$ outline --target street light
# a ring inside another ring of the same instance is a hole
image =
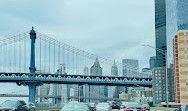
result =
[[[146,45],[141,45],[144,46],[149,47],[154,49],[160,53],[164,55],[165,55],[166,67],[166,97],[167,107],[169,107],[169,103],[168,105],[169,102],[168,95],[169,92],[168,91],[168,73],[167,75],[168,71],[167,56],[167,50],[165,50],[153,47],[154,46]]]

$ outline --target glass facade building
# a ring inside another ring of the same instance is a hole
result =
[[[138,60],[130,59],[124,59],[122,60],[123,72],[123,77],[138,77],[139,75],[139,65]]]
[[[155,0],[155,34],[156,44],[156,48],[164,50],[166,50],[166,0]],[[159,67],[164,67],[166,64],[165,57],[166,56],[160,53],[161,52],[156,51],[156,66]]]
[[[188,4],[187,0],[166,0],[166,21],[167,19],[166,23],[167,37],[167,50],[168,54],[167,55],[168,61],[168,65],[173,64],[173,42],[174,34],[175,36],[178,32],[178,30],[188,30]]]
[[[166,24],[167,30],[167,53],[168,67],[171,64],[173,64],[173,38],[175,34],[176,34],[178,29],[177,26],[177,0],[166,0],[166,16],[167,14],[166,18],[167,20],[166,22],[167,26]]]
[[[150,57],[149,63],[150,67],[150,71],[151,70],[156,67],[156,56],[151,56],[153,57]]]
[[[183,60],[183,58],[177,58],[175,54],[179,54],[183,54],[182,50],[182,48],[180,52],[176,49],[174,49],[174,51],[176,50],[179,52],[177,53],[175,51],[173,56],[173,39],[175,35],[181,38],[177,38],[175,39],[180,39],[184,38],[179,36],[184,35],[182,34],[178,33],[187,30],[188,30],[188,4],[187,0],[166,0],[166,16],[167,22],[166,20],[167,32],[167,48],[168,56],[167,54],[168,61],[168,65],[175,63],[174,64],[174,68],[175,73],[174,76],[175,84],[174,82],[175,90],[175,96],[176,102],[181,103],[187,103],[187,96],[188,88],[186,89],[184,82],[179,83],[181,82],[178,81],[187,81],[188,79],[187,77],[185,78],[187,66],[183,65],[182,64],[182,63],[177,63],[177,61],[176,59],[180,60],[182,62]],[[182,40],[181,39],[181,44],[187,44],[183,42],[182,41],[184,40]],[[175,42],[179,43],[176,41],[174,41],[175,44]],[[179,66],[182,68],[179,69]],[[183,39],[188,39],[186,38],[185,38]],[[184,68],[183,68],[182,67],[186,67]],[[182,47],[181,45],[180,47]],[[174,60],[173,58],[174,56]],[[181,74],[181,78],[180,76]]]
[[[177,15],[178,21],[177,19],[178,30],[188,30],[188,1],[186,0],[177,0]]]

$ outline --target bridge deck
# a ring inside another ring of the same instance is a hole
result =
[[[117,86],[137,86],[152,87],[152,79],[150,78],[134,78],[120,77],[116,77],[98,76],[92,76],[74,75],[69,75],[51,74],[37,74],[34,76],[30,76],[30,74],[28,73],[0,73],[0,82],[15,82],[21,84],[23,84],[29,82],[47,83],[61,84],[81,84],[96,85],[100,85]]]

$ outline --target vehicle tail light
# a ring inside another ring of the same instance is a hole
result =
[[[106,108],[109,109],[110,109],[110,107]]]
[[[141,109],[140,111],[145,111],[145,109]]]
[[[125,111],[131,111],[131,110],[126,108]]]
[[[118,105],[119,107],[119,104]]]
[[[97,109],[97,108],[98,107],[94,108]]]
[[[150,108],[149,106],[148,108]]]

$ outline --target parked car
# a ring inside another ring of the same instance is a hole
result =
[[[26,105],[28,109],[28,111],[35,111],[36,109],[36,107],[34,103],[30,102]]]
[[[150,106],[148,104],[144,104],[142,105],[143,107],[146,111],[150,111]]]
[[[109,103],[105,102],[103,103],[98,103],[96,107],[96,111],[112,111],[112,109]]]
[[[188,104],[182,104],[180,108],[179,107],[179,111],[188,111]]]
[[[91,111],[88,106],[89,105],[87,105],[83,103],[69,103],[65,105],[64,105],[62,109],[59,111]]]
[[[20,100],[16,101],[12,101],[8,100],[4,102],[0,105],[0,111],[28,111],[28,109],[26,105],[25,101]]]
[[[96,109],[95,110],[96,104],[94,103],[89,103],[87,104],[91,107],[92,111],[95,111]]]
[[[119,109],[120,111],[120,104],[117,102],[112,102],[111,106],[113,110],[114,109]]]
[[[129,102],[126,106],[125,111],[145,111],[145,110],[141,104],[140,103],[132,102],[130,104]]]

